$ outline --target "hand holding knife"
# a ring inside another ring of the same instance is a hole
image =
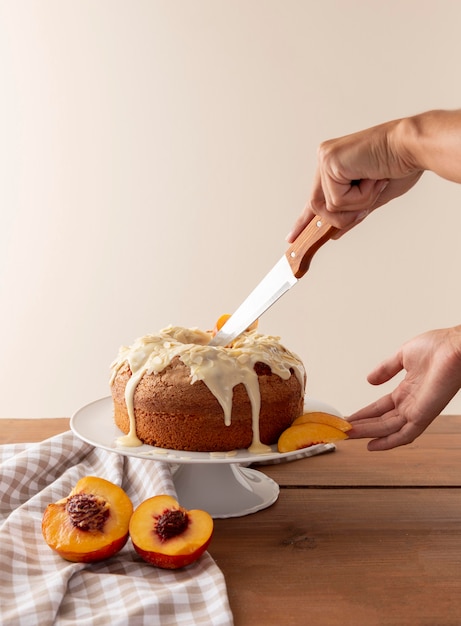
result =
[[[289,247],[287,251],[227,321],[211,341],[209,345],[214,346],[226,346],[243,332],[298,281],[307,271],[315,252],[335,234],[338,230],[316,215]]]

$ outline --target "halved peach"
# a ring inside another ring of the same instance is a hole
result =
[[[324,412],[312,411],[314,412],[308,412],[300,416],[293,421],[292,426],[305,423],[327,424],[345,432],[352,428],[351,424],[343,418],[335,415]]]
[[[289,452],[297,450],[321,443],[329,443],[347,438],[348,436],[345,432],[326,424],[309,423],[293,425],[285,430],[281,435],[278,441],[278,452]]]
[[[74,488],[66,498],[47,506],[42,519],[42,533],[46,543],[64,559],[75,562],[91,562],[108,558],[122,549],[128,538],[129,521],[133,510],[131,501],[123,489],[107,480],[92,476],[88,476],[79,480]]]
[[[206,550],[211,540],[213,532],[213,519],[206,511],[198,510],[187,510],[179,506],[178,502],[173,497],[166,495],[159,495],[150,498],[141,503],[133,513],[129,527],[130,536],[136,552],[147,562],[158,567],[168,569],[176,569],[186,566],[198,559]]]

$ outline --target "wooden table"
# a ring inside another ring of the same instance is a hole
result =
[[[387,452],[369,453],[363,440],[339,442],[336,452],[260,469],[279,483],[281,491],[278,501],[267,509],[245,517],[215,521],[215,535],[209,550],[225,576],[236,626],[324,626],[372,626],[376,625],[417,626],[461,626],[461,416],[441,416],[413,444]],[[68,419],[18,420],[0,420],[0,442],[38,441],[68,429]]]

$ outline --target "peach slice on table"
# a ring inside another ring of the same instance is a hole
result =
[[[150,498],[141,503],[134,512],[130,522],[129,529],[131,540],[136,551],[147,563],[165,569],[176,569],[187,566],[198,559],[206,550],[211,540],[213,532],[213,519],[206,511],[198,510],[187,510],[179,506],[178,502],[173,497],[166,495],[159,495]]]
[[[313,423],[330,425],[342,431],[346,432],[352,428],[352,426],[346,419],[329,413],[324,412],[312,411],[313,412],[308,412],[300,416],[293,421],[292,426],[305,423]]]
[[[218,319],[216,323],[212,332],[212,336],[214,337],[218,332],[221,329],[231,316],[230,314],[222,314]],[[258,320],[256,320],[245,330],[248,331],[256,330],[258,326]]]
[[[327,424],[312,423],[309,422],[300,424],[293,425],[286,429],[281,435],[278,441],[278,451],[282,453],[294,451],[321,443],[330,443],[348,438],[347,433]]]
[[[42,534],[48,546],[66,560],[76,562],[92,562],[108,558],[121,550],[127,541],[128,537],[129,522],[133,509],[131,501],[123,489],[107,480],[92,476],[88,476],[79,480],[67,497],[46,507],[42,520]]]

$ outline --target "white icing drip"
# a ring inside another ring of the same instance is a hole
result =
[[[265,453],[271,448],[261,443],[259,431],[260,393],[258,377],[254,369],[256,363],[261,362],[269,366],[274,374],[285,380],[289,379],[293,370],[304,392],[305,374],[303,365],[299,357],[285,349],[279,342],[279,338],[260,334],[253,331],[244,333],[228,348],[209,346],[210,334],[199,330],[169,326],[156,335],[147,335],[136,340],[131,347],[122,347],[117,358],[112,364],[111,385],[120,368],[127,362],[132,373],[125,390],[125,399],[130,422],[129,434],[119,439],[118,443],[127,446],[135,446],[143,444],[136,436],[136,427],[133,403],[134,394],[138,383],[144,374],[153,374],[163,371],[177,355],[191,371],[191,384],[198,380],[203,381],[219,402],[224,412],[224,424],[231,425],[233,388],[240,383],[244,384],[250,400],[252,413],[253,440],[249,450],[253,453]]]
[[[117,445],[129,447],[134,447],[142,445],[142,441],[137,437],[136,430],[136,424],[134,412],[134,394],[139,381],[142,377],[145,371],[141,368],[134,372],[127,382],[125,390],[125,398],[130,424],[130,426],[128,434],[118,438],[117,441]]]

